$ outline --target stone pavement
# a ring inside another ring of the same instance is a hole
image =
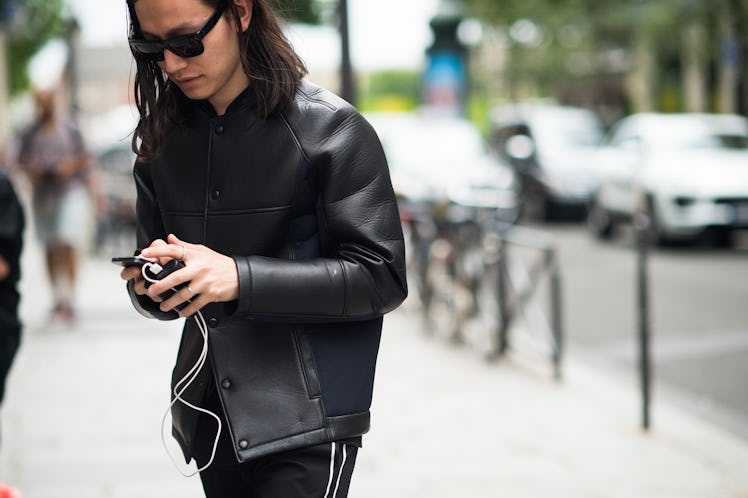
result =
[[[644,434],[639,428],[639,403],[633,373],[631,387],[569,358],[562,382],[553,381],[548,365],[522,350],[489,364],[468,348],[458,348],[423,333],[411,304],[386,317],[373,407],[372,430],[365,438],[350,493],[351,498],[481,497],[666,498],[748,498],[748,442],[655,400],[652,431]],[[24,341],[9,379],[7,398],[2,410],[2,446],[0,450],[0,480],[19,489],[25,498],[201,498],[199,478],[183,478],[170,461],[160,439],[161,418],[167,406],[169,374],[179,338],[180,323],[157,323],[142,318],[131,309],[115,266],[100,260],[86,261],[80,289],[80,316],[76,327],[47,326],[48,291],[33,250],[25,257],[22,313],[26,326]],[[176,454],[176,447],[167,435],[168,446]]]

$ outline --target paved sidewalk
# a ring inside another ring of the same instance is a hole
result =
[[[414,309],[407,305],[386,318],[375,392],[371,433],[365,436],[350,494],[351,498],[541,497],[748,498],[748,442],[654,400],[653,431],[646,435],[639,430],[639,401],[633,386],[625,386],[573,361],[566,361],[563,382],[552,381],[549,366],[520,352],[489,365],[468,348],[457,348],[422,333]],[[40,271],[28,263],[22,288],[25,298],[21,311],[26,323],[24,342],[9,380],[7,400],[1,414],[3,436],[0,451],[0,480],[20,489],[24,498],[201,498],[199,478],[183,478],[173,466],[160,442],[160,423],[168,402],[168,380],[179,337],[180,323],[159,323],[140,318],[129,306],[117,268],[104,261],[87,262],[79,294],[82,299],[79,324],[72,329],[46,326],[48,303],[46,284]],[[167,437],[172,452],[178,451]]]

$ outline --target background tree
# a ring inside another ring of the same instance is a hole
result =
[[[25,0],[21,2],[17,2],[18,6],[13,17],[7,27],[7,49],[9,65],[9,85],[10,93],[14,95],[22,92],[28,88],[30,84],[27,68],[30,60],[49,40],[64,35],[65,20],[63,14],[63,0]]]
[[[504,32],[508,45],[507,84],[513,97],[522,98],[528,88],[535,94],[581,100],[598,99],[606,106],[605,97],[620,92],[624,110],[694,110],[746,111],[746,95],[748,84],[745,79],[748,6],[743,0],[714,0],[710,2],[699,0],[526,0],[522,2],[496,2],[492,0],[462,0],[473,15]]]

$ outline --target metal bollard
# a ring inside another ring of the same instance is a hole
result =
[[[499,247],[498,252],[499,256],[498,265],[498,287],[499,311],[500,315],[497,345],[499,355],[504,354],[508,348],[508,332],[511,321],[508,298],[509,286],[508,278],[507,243],[502,236],[499,241]]]
[[[651,390],[651,376],[652,368],[650,354],[650,332],[648,278],[648,256],[650,240],[649,226],[651,221],[646,213],[640,213],[635,218],[634,222],[637,233],[637,297],[639,325],[638,329],[639,363],[639,375],[642,403],[641,422],[643,430],[649,430],[651,423],[650,412]]]
[[[558,259],[555,249],[546,249],[546,256],[550,271],[551,329],[553,341],[552,348],[552,360],[554,371],[554,377],[557,381],[561,379],[561,368],[563,345],[561,286],[561,280]]]

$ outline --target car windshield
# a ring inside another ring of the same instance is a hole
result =
[[[675,120],[669,123],[660,123],[659,126],[653,124],[647,139],[655,148],[680,149],[739,150],[748,150],[748,125],[741,120],[716,119],[712,121],[701,119],[679,121]]]
[[[682,148],[705,149],[727,149],[744,150],[748,149],[748,136],[731,134],[705,134],[703,135],[695,134],[692,136],[683,136],[671,141],[672,145]]]
[[[570,110],[544,113],[534,125],[534,137],[541,147],[553,148],[578,147],[593,147],[599,144],[603,136],[603,129],[594,116],[583,111]]]

